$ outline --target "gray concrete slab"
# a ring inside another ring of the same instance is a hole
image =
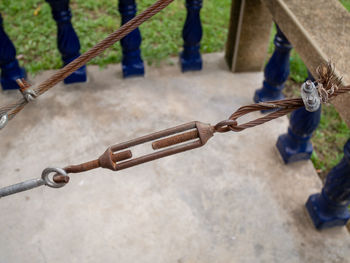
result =
[[[0,262],[175,262],[179,263],[248,262],[350,262],[350,236],[344,227],[320,232],[314,229],[304,208],[304,203],[309,195],[320,190],[321,184],[310,161],[286,166],[282,162],[275,147],[277,136],[286,131],[288,120],[284,117],[262,126],[239,133],[217,134],[202,148],[118,172],[101,169],[71,176],[71,182],[63,188],[56,190],[45,187],[0,199]],[[0,153],[1,186],[40,176],[42,170],[48,166],[63,166],[96,158],[110,145],[193,120],[215,123],[227,117],[240,106],[251,103],[254,90],[261,85],[262,73],[231,74],[224,64],[223,54],[204,55],[204,71],[182,74],[177,66],[147,67],[147,77],[122,80],[120,64],[101,70],[93,66],[88,68],[90,80],[88,84],[69,86],[58,85],[23,111],[1,132]],[[14,93],[5,93],[0,96],[2,102],[14,97]],[[33,82],[39,82],[51,73],[45,72],[35,78]]]

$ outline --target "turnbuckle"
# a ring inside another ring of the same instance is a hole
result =
[[[102,156],[98,159],[99,161],[100,167],[106,168],[115,171],[124,169],[171,155],[190,150],[203,146],[214,134],[214,127],[209,124],[202,123],[197,121],[192,122],[161,131],[132,140],[109,147]],[[123,150],[139,145],[153,141],[152,147],[155,152],[131,159],[132,155],[131,150],[123,151]],[[115,162],[112,157],[117,155],[124,154],[129,153],[129,158],[121,162]]]

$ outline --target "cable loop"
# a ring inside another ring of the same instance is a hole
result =
[[[215,132],[224,133],[229,131],[233,131],[235,126],[239,125],[238,124],[236,120],[232,120],[228,119],[230,120],[225,120],[218,123],[214,126],[214,130]]]

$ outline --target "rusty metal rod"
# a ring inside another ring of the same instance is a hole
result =
[[[203,146],[202,142],[199,139],[197,140],[184,145],[176,146],[176,147],[163,150],[159,151],[146,155],[133,159],[122,162],[117,164],[117,170],[121,170],[124,169],[147,162],[151,161],[171,155],[197,148]]]
[[[112,155],[112,161],[115,162],[122,161],[132,158],[132,154],[131,150],[127,150],[125,151],[116,153]]]
[[[121,150],[138,145],[144,143],[159,139],[163,137],[182,132],[192,129],[196,128],[196,122],[192,122],[188,123],[171,128],[161,131],[153,133],[149,135],[143,136],[136,139],[125,142],[115,145],[111,146],[111,149],[113,152]]]
[[[100,167],[100,164],[98,158],[97,160],[93,160],[88,162],[77,165],[72,165],[64,168],[64,170],[68,173],[79,173],[83,171],[86,171],[98,168]],[[126,151],[116,153],[112,155],[112,161],[115,162],[126,160],[131,158],[132,157],[132,153],[130,150],[126,150]]]
[[[198,138],[199,136],[198,130],[195,130],[180,134],[170,137],[156,141],[152,143],[152,148],[155,150],[161,149],[167,147],[174,145],[191,140]]]
[[[98,160],[94,160],[77,165],[71,165],[64,168],[64,170],[68,173],[79,173],[83,171],[93,170],[91,169],[99,168],[100,166],[99,160],[97,159]],[[112,161],[114,162],[123,161],[132,158],[132,153],[129,149],[125,151],[116,153],[112,155]],[[61,178],[63,177],[57,174],[53,176],[53,181],[57,183],[62,183],[63,181],[68,179]]]
[[[59,183],[68,183],[70,179],[68,176],[65,176],[57,174],[54,176],[54,182]]]
[[[100,166],[98,160],[93,160],[77,165],[71,165],[64,168],[64,170],[68,173],[77,173],[81,171],[86,171],[97,168]],[[54,180],[56,183],[56,176],[54,176]]]

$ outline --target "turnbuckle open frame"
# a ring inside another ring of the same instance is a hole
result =
[[[209,124],[202,123],[202,122],[195,121],[154,133],[109,147],[102,156],[98,159],[101,167],[110,169],[114,171],[121,170],[144,163],[182,152],[194,149],[202,146],[214,135],[214,127]],[[125,149],[146,143],[153,141],[152,147],[155,152],[131,159],[130,158],[121,162],[113,162],[113,156],[124,153]]]

